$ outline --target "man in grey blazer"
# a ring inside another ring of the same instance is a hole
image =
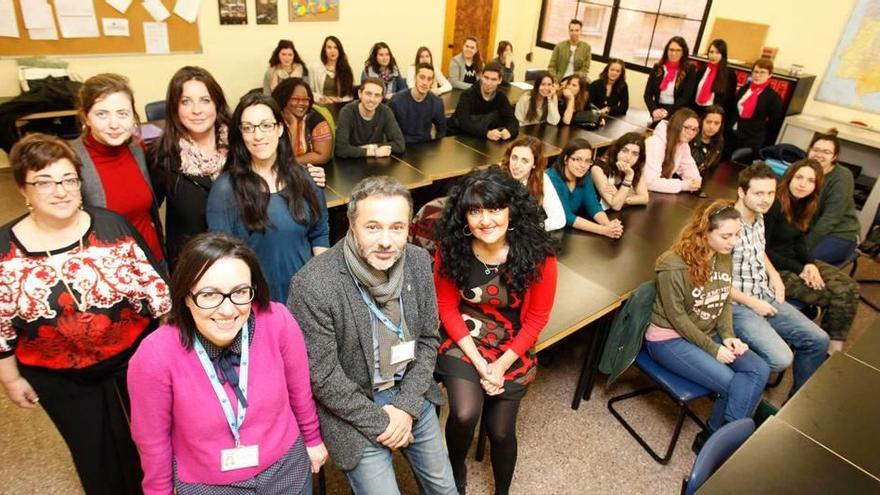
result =
[[[396,180],[389,177],[370,177],[355,185],[348,206],[350,229],[344,239],[307,263],[292,280],[287,304],[304,332],[308,350],[313,393],[317,403],[323,438],[336,465],[346,473],[355,494],[399,494],[392,462],[392,450],[403,449],[425,494],[457,494],[450,464],[444,448],[435,408],[444,401],[433,377],[439,339],[437,306],[429,255],[423,249],[406,243],[413,205],[409,192]]]

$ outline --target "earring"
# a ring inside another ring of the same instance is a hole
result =
[[[467,237],[474,235],[471,232],[468,225],[465,225],[462,230],[463,230],[463,234]]]
[[[516,229],[513,227],[508,227],[507,231],[513,231]]]
[[[30,202],[26,200],[25,204],[25,208],[29,211],[33,211],[34,208]]]

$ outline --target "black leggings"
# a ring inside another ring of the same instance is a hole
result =
[[[491,446],[490,454],[494,477],[496,494],[507,494],[513,477],[517,456],[516,419],[520,403],[520,399],[510,400],[486,395],[480,385],[466,379],[446,377],[443,380],[448,392],[450,411],[445,430],[445,435],[453,472],[457,486],[462,487],[467,483],[466,457],[474,435],[474,431],[485,406],[485,416],[483,420]]]

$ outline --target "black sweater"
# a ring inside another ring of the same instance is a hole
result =
[[[685,75],[682,80],[676,84],[674,92],[674,102],[670,105],[664,105],[659,102],[660,92],[660,85],[664,77],[664,67],[660,63],[656,64],[649,74],[649,78],[644,90],[644,100],[649,111],[652,112],[658,108],[666,108],[670,116],[678,109],[684,107],[689,106],[694,97],[696,83],[694,70],[690,64],[683,60],[679,65],[679,70],[686,70]]]
[[[763,217],[766,243],[765,251],[775,268],[780,271],[788,271],[799,275],[803,270],[804,265],[814,261],[806,246],[804,233],[786,219],[781,209],[779,201],[775,201],[770,209]]]
[[[618,92],[613,90],[610,95],[606,95],[606,83],[601,79],[597,79],[589,84],[589,102],[598,108],[601,109],[607,106],[609,109],[609,115],[614,116],[626,115],[629,106],[628,91],[628,87],[624,81],[622,91]]]
[[[479,82],[462,93],[455,110],[453,120],[449,125],[461,132],[481,138],[485,138],[489,130],[503,128],[507,129],[510,133],[512,138],[518,135],[519,123],[515,115],[513,107],[504,93],[496,91],[492,99],[488,101],[483,98]]]
[[[734,132],[735,141],[738,147],[747,147],[756,150],[773,144],[781,127],[784,118],[781,98],[771,87],[767,87],[758,97],[752,117],[748,119],[741,118],[738,111],[733,112],[734,119],[731,119],[731,126],[735,123],[737,128]],[[746,83],[737,93],[734,100],[735,107],[750,86]]]

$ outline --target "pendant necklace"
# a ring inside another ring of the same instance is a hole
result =
[[[475,252],[475,257],[484,267],[484,274],[489,275],[493,273],[498,273],[501,264],[496,265],[492,266],[487,265]]]

